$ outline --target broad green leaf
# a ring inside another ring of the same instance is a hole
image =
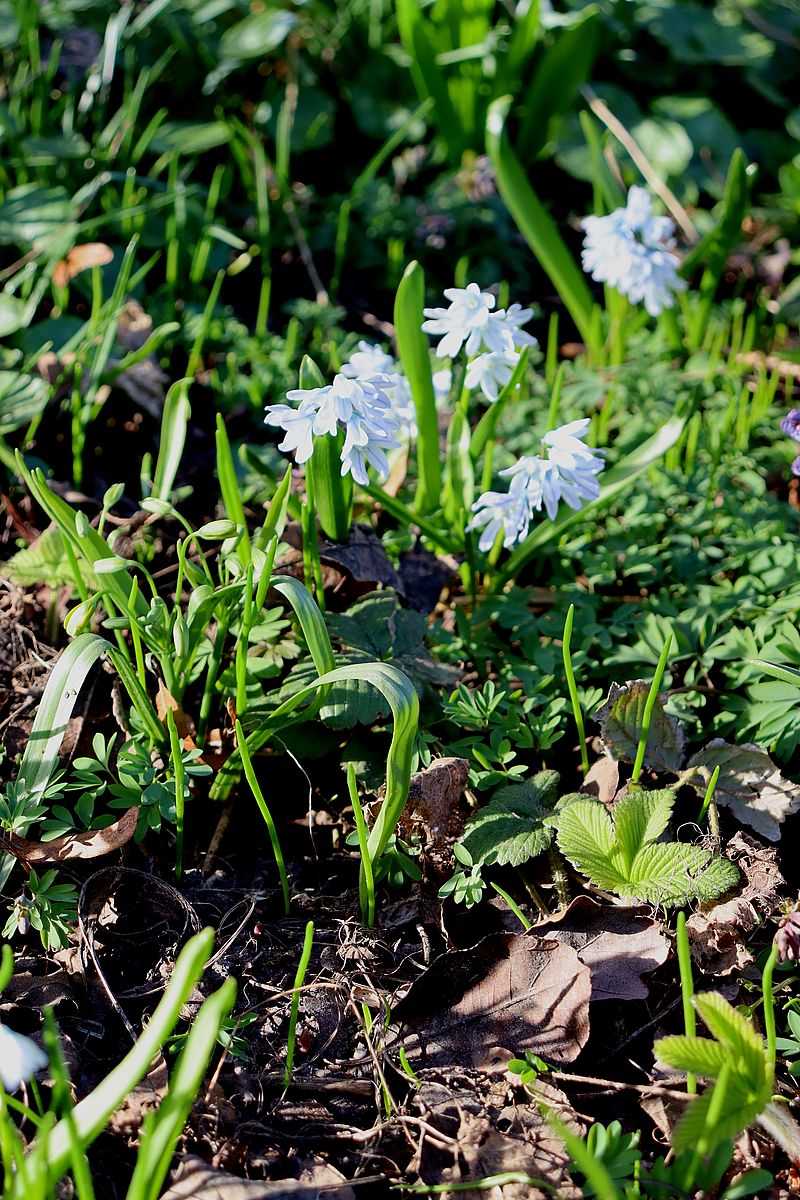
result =
[[[499,192],[529,246],[556,288],[587,345],[591,346],[596,339],[592,320],[593,300],[583,275],[562,238],[555,223],[532,189],[521,164],[509,141],[505,125],[511,102],[510,96],[492,102],[487,119],[487,148],[495,169]]]
[[[546,143],[551,119],[572,105],[579,90],[589,77],[596,54],[600,25],[600,12],[596,5],[588,4],[583,10],[578,21],[557,32],[553,44],[537,57],[531,85],[523,99],[523,114],[518,139],[519,154],[524,162],[532,162]]]
[[[298,24],[298,17],[293,13],[283,9],[269,8],[251,14],[226,30],[222,36],[218,48],[220,59],[236,62],[268,56],[278,49]]]
[[[28,325],[27,306],[21,299],[0,290],[0,338],[8,337]]]
[[[643,724],[644,712],[650,690],[650,683],[639,679],[622,685],[612,682],[606,702],[596,713],[604,745],[615,759],[630,762],[635,761]],[[684,728],[679,720],[666,712],[661,696],[656,696],[652,712],[645,753],[644,764],[660,771],[678,773],[683,762],[686,737]]]
[[[564,856],[595,885],[623,896],[631,896],[656,904],[678,904],[693,898],[712,898],[730,889],[738,879],[738,869],[727,860],[711,856],[704,848],[676,842],[648,844],[648,840],[659,835],[665,826],[672,800],[670,792],[650,794],[637,789],[632,791],[617,807],[622,809],[621,838],[612,818],[600,802],[588,799],[579,800],[565,808],[557,820],[557,842]]]
[[[632,790],[617,802],[613,809],[614,831],[621,850],[626,871],[630,874],[635,857],[644,846],[655,841],[665,831],[676,799],[671,791],[643,792]]]
[[[714,1142],[727,1138],[733,1140],[755,1120],[764,1106],[757,1097],[744,1093],[732,1078],[727,1085],[722,1111],[714,1124],[713,1137]],[[704,1134],[713,1091],[710,1087],[703,1095],[691,1103],[673,1132],[672,1148],[677,1153],[695,1148]]]
[[[396,9],[398,27],[403,44],[411,59],[411,75],[421,100],[429,98],[433,100],[437,129],[445,144],[450,162],[454,166],[460,165],[463,150],[466,144],[463,128],[453,104],[448,87],[446,74],[437,61],[437,48],[434,41],[432,23],[417,0],[397,0]]]
[[[51,526],[43,531],[31,544],[14,554],[0,569],[0,574],[27,588],[38,583],[45,583],[52,588],[73,586],[74,581],[68,557],[65,552],[63,538],[57,526]],[[85,564],[78,563],[84,582],[88,584],[92,575]]]
[[[61,653],[49,677],[36,714],[17,777],[18,788],[33,798],[42,794],[58,765],[60,747],[69,719],[87,675],[109,645],[102,637],[87,633],[75,638]]]
[[[188,396],[189,379],[182,379],[175,382],[168,390],[163,409],[160,433],[158,456],[154,473],[152,495],[154,499],[170,500],[177,473],[183,453],[189,421],[191,416],[191,406]]]
[[[527,781],[500,787],[493,795],[491,801],[470,819],[464,834],[463,842],[475,863],[486,862],[491,856],[493,862],[503,865],[518,866],[541,853],[551,845],[553,834],[552,823],[545,823],[555,807],[558,775],[555,771],[542,771]]]
[[[65,249],[69,249],[69,244],[77,230],[78,208],[65,189],[59,186],[44,188],[34,184],[26,184],[8,191],[0,208],[0,243],[30,250],[52,249],[55,243],[65,242]]]
[[[417,448],[419,476],[416,499],[416,506],[423,515],[440,506],[441,474],[438,423],[430,359],[430,349],[427,337],[422,331],[425,284],[424,273],[418,262],[412,262],[406,269],[397,290],[394,309],[394,320],[398,353],[404,373],[408,380],[415,406],[418,430]]]

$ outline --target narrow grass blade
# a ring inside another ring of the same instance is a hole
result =
[[[228,978],[217,991],[205,1000],[193,1022],[177,1065],[170,1078],[167,1094],[156,1111],[148,1113],[140,1139],[135,1168],[125,1200],[158,1200],[180,1136],[201,1086],[223,1022],[232,1009],[236,998],[237,987],[235,979]]]
[[[563,300],[585,343],[591,348],[596,340],[592,320],[593,300],[583,275],[566,245],[555,223],[532,189],[521,164],[509,141],[505,126],[511,103],[510,96],[492,102],[487,119],[487,149],[494,165],[500,195],[533,253],[548,275]]]
[[[165,993],[139,1039],[126,1057],[72,1112],[74,1128],[83,1146],[88,1146],[106,1126],[109,1118],[148,1071],[155,1056],[161,1049],[174,1028],[185,1004],[200,978],[214,943],[214,931],[206,928],[189,940],[181,951]],[[60,1178],[68,1167],[70,1156],[71,1128],[63,1119],[50,1131],[47,1147],[47,1162],[52,1178]],[[25,1200],[25,1192],[12,1184],[9,1200]]]
[[[394,309],[394,320],[398,353],[411,390],[416,412],[418,431],[417,451],[419,479],[416,498],[416,506],[423,515],[438,507],[441,488],[441,474],[438,426],[428,340],[421,328],[424,318],[425,282],[423,270],[418,262],[412,262],[406,269],[397,290]]]
[[[224,506],[226,514],[242,531],[238,544],[237,551],[244,567],[249,564],[251,557],[251,545],[229,440],[222,414],[218,413],[216,420],[216,432],[215,437],[217,472]]]

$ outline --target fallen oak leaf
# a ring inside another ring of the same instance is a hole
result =
[[[430,1066],[458,1063],[479,1067],[491,1060],[490,1049],[499,1046],[518,1054],[530,1051],[554,1063],[572,1062],[578,1056],[589,1036],[588,1006],[591,994],[591,973],[571,946],[528,934],[491,934],[468,949],[449,952],[437,958],[413,984],[392,1013],[398,1023],[416,1031],[403,1039],[407,1053]]]
[[[0,846],[26,864],[94,859],[119,849],[132,839],[135,833],[140,813],[139,807],[131,807],[116,822],[102,829],[92,830],[77,834],[68,834],[47,842],[23,839],[12,833],[0,835]]]
[[[753,962],[753,956],[746,947],[744,935],[748,933],[777,907],[780,889],[785,883],[778,867],[776,848],[765,846],[739,830],[726,846],[726,856],[736,864],[745,882],[739,894],[724,902],[694,913],[687,921],[686,926],[693,960],[705,974],[717,977],[733,974]]]
[[[782,822],[800,809],[800,786],[785,779],[766,751],[757,745],[749,743],[737,746],[720,739],[714,739],[690,759],[680,780],[692,787],[699,796],[703,797],[715,768],[721,768],[713,795],[715,803],[729,808],[736,818],[767,840],[775,842],[780,839]]]
[[[534,932],[540,937],[562,941],[572,946],[580,959],[591,971],[591,1000],[631,1000],[647,998],[648,990],[642,979],[642,975],[655,969],[667,960],[670,944],[662,932],[662,925],[650,917],[648,909],[641,907],[600,906],[588,896],[578,896],[558,919],[535,925]]]

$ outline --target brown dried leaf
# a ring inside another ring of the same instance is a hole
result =
[[[619,763],[609,755],[605,755],[593,763],[588,772],[580,789],[582,793],[595,796],[603,805],[610,805],[617,793],[619,786]]]
[[[70,250],[66,257],[55,264],[52,273],[52,278],[55,285],[59,287],[63,287],[80,272],[93,267],[106,265],[113,260],[113,252],[107,244],[97,242],[78,245]]]
[[[335,1191],[331,1193],[342,1200],[355,1200],[355,1194],[338,1171],[331,1167],[326,1167],[326,1175],[309,1181],[290,1179],[270,1181],[256,1181],[237,1178],[224,1171],[211,1167],[199,1157],[190,1155],[182,1158],[171,1176],[171,1187],[162,1195],[162,1200],[278,1200],[282,1197],[291,1197],[295,1200],[319,1200],[321,1188],[334,1187]]]
[[[456,1063],[479,1067],[492,1060],[492,1049],[499,1046],[514,1053],[532,1052],[552,1062],[566,1063],[575,1060],[589,1036],[588,1006],[591,993],[591,974],[571,946],[530,935],[503,934],[492,934],[468,949],[444,953],[415,981],[394,1012],[397,1021],[419,1032],[405,1038],[406,1050],[433,1066]]]
[[[480,1180],[514,1171],[543,1181],[565,1200],[580,1200],[580,1193],[568,1175],[569,1158],[562,1143],[547,1124],[536,1104],[509,1104],[508,1076],[489,1076],[459,1069],[442,1073],[444,1080],[430,1079],[427,1071],[415,1099],[427,1125],[452,1139],[452,1155],[425,1140],[421,1148],[419,1178],[429,1186],[453,1185],[444,1195],[452,1200],[462,1197],[483,1200],[487,1192],[478,1186]],[[537,1098],[553,1108],[572,1131],[579,1134],[584,1132],[563,1092],[550,1083],[537,1082]],[[511,1181],[492,1190],[502,1200],[540,1200],[547,1193],[529,1184]],[[475,1189],[463,1188],[471,1179],[476,1181]]]
[[[647,998],[648,990],[641,977],[665,962],[669,952],[669,942],[662,932],[662,925],[651,918],[647,909],[600,906],[587,896],[574,899],[560,919],[537,925],[534,931],[540,937],[562,941],[572,946],[580,959],[591,971],[591,1000],[632,1000]]]
[[[155,700],[156,710],[159,721],[166,726],[167,712],[171,710],[179,737],[185,742],[191,742],[190,748],[194,747],[195,726],[190,716],[184,712],[177,700],[172,696],[162,680],[160,680]]]
[[[688,761],[684,779],[700,796],[704,796],[709,781],[716,766],[721,768],[714,794],[715,803],[729,808],[740,822],[747,825],[768,841],[778,841],[781,834],[781,825],[787,816],[793,815],[800,807],[800,786],[784,779],[766,751],[754,744],[732,745],[721,739],[714,739]]]
[[[332,566],[350,578],[354,586],[352,590],[358,595],[371,591],[377,583],[390,588],[402,595],[403,591],[400,577],[388,558],[380,540],[373,532],[358,525],[353,525],[346,542],[334,542],[322,541],[319,548],[321,562]]]
[[[737,832],[726,847],[726,856],[736,863],[745,881],[741,892],[732,899],[692,915],[686,923],[693,960],[706,975],[725,976],[742,969],[753,961],[753,957],[747,949],[744,936],[776,908],[779,898],[778,892],[785,882],[778,868],[777,850],[764,846],[743,832]]]
[[[134,837],[140,811],[138,807],[133,807],[125,812],[121,818],[106,828],[78,834],[65,835],[48,842],[40,842],[21,838],[11,834],[5,836],[4,843],[17,858],[28,864],[58,862],[81,859],[94,859],[119,849]]]
[[[410,836],[421,824],[431,842],[436,843],[459,836],[463,830],[465,813],[459,811],[469,773],[469,763],[464,759],[453,757],[432,760],[430,766],[411,776],[407,805],[401,819],[401,826]]]

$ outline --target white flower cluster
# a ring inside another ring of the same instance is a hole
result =
[[[583,443],[590,424],[588,417],[574,421],[546,434],[543,440],[545,456],[523,456],[511,467],[501,472],[501,476],[511,478],[508,493],[488,491],[482,494],[472,506],[474,517],[467,529],[482,529],[479,545],[480,551],[489,552],[499,533],[503,532],[503,545],[507,548],[525,539],[534,514],[544,508],[549,518],[555,519],[562,498],[572,509],[579,510],[584,501],[595,500],[600,494],[599,474],[604,470],[603,450],[594,450]]]
[[[386,451],[398,447],[399,421],[394,417],[391,393],[394,386],[391,378],[382,374],[356,379],[340,373],[335,376],[332,384],[307,390],[297,389],[287,392],[287,400],[299,402],[297,409],[283,404],[267,406],[266,424],[284,428],[286,435],[279,448],[293,454],[298,465],[307,462],[313,454],[315,437],[336,435],[341,427],[345,435],[341,453],[341,475],[351,474],[354,480],[365,487],[368,483],[367,464],[372,465],[382,479],[390,473]]]
[[[444,291],[445,298],[450,301],[449,307],[424,308],[423,332],[441,336],[436,348],[436,356],[443,358],[455,358],[463,348],[470,359],[464,385],[471,390],[479,387],[489,401],[496,400],[500,391],[508,382],[519,359],[518,348],[537,344],[536,339],[521,328],[532,317],[532,311],[516,303],[506,309],[494,310],[495,296],[481,291],[477,283],[469,283],[466,288],[449,288]]]
[[[47,1056],[40,1047],[29,1038],[0,1024],[0,1079],[6,1092],[11,1093],[17,1091],[21,1084],[31,1078],[35,1072],[42,1069],[48,1065]]]
[[[676,273],[681,261],[674,252],[674,224],[669,218],[653,215],[651,197],[645,189],[634,186],[629,191],[626,205],[604,217],[590,216],[581,222],[586,235],[582,255],[583,268],[597,282],[609,284],[634,303],[644,302],[647,311],[653,316],[658,316],[662,310],[673,306],[675,294],[687,287],[686,281]]]
[[[349,378],[360,380],[367,380],[378,375],[385,377],[392,384],[385,389],[391,401],[393,418],[398,422],[400,439],[406,442],[417,437],[416,412],[409,383],[395,359],[380,346],[362,340],[358,344],[358,348],[342,368],[341,374]]]

